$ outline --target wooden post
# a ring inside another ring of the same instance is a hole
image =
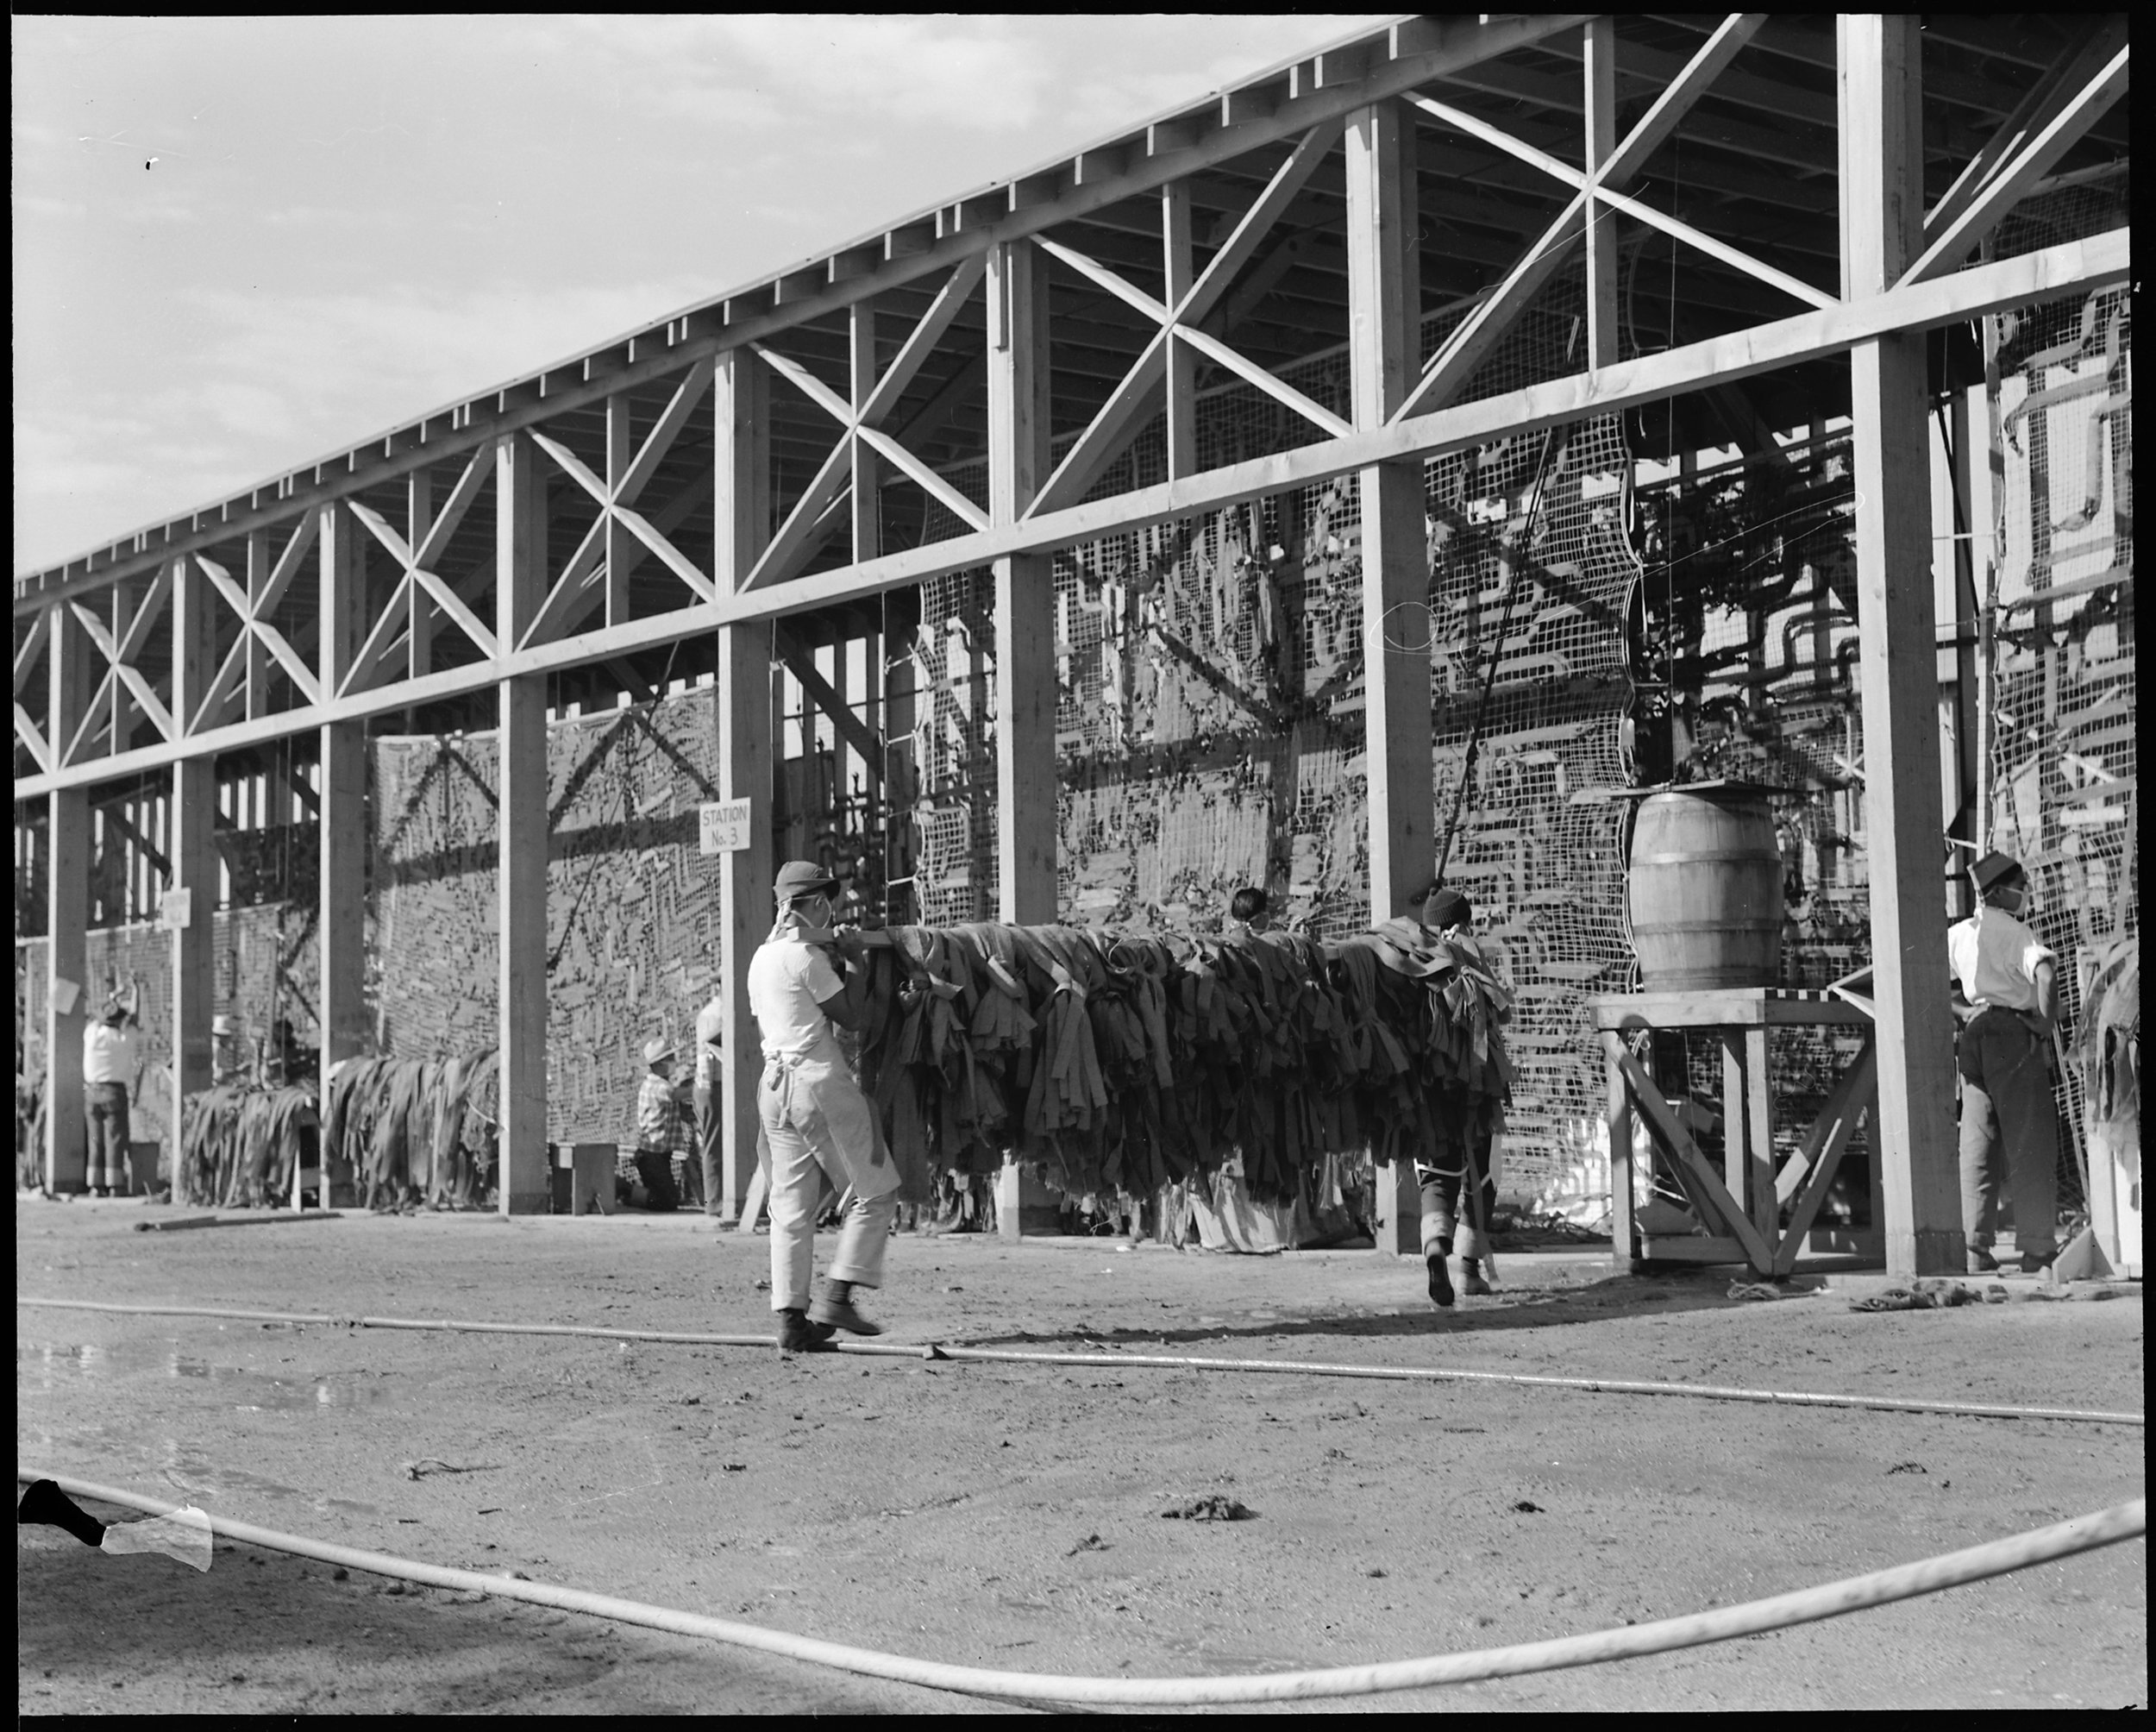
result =
[[[545,674],[531,674],[498,682],[499,777],[498,823],[499,1117],[498,1157],[498,1205],[503,1214],[546,1213],[551,1208],[547,1088],[548,796]],[[528,434],[505,438],[497,449],[497,633],[504,643],[517,643],[543,603],[548,587],[547,504],[541,454]]]
[[[1037,553],[995,562],[995,660],[997,918],[1006,924],[1044,925],[1057,919],[1056,790],[1054,735],[1057,696],[1052,561]],[[1050,472],[1047,285],[1036,250],[1021,240],[993,247],[987,274],[990,516],[999,526],[1017,521]],[[1006,1162],[999,1176],[996,1194],[1000,1236],[1008,1239],[1054,1223],[1050,1194],[1014,1163]]]
[[[169,1104],[170,1163],[177,1202],[181,1170],[179,1133],[185,1097],[210,1087],[212,1078],[214,916],[218,898],[218,858],[214,838],[216,801],[215,756],[205,754],[175,763],[166,844],[171,890],[185,894],[189,904],[187,923],[172,930],[172,1095]],[[173,568],[173,712],[184,728],[192,719],[216,670],[210,580],[191,558],[181,558]],[[266,554],[266,537],[249,537],[251,593],[258,560]]]
[[[89,919],[91,818],[88,788],[78,786],[49,794],[47,867],[47,951],[45,1042],[47,1138],[42,1163],[45,1189],[53,1195],[80,1194],[86,1187],[87,1137],[83,1084],[83,1039],[86,1020],[97,1009],[87,974],[86,932]],[[92,690],[87,635],[67,602],[58,602],[48,610],[48,725],[55,761],[61,757],[85,713]],[[57,1007],[56,990],[64,981],[78,988],[74,1002],[65,1014]]]
[[[1587,284],[1588,367],[1591,370],[1614,365],[1620,358],[1618,342],[1618,234],[1614,210],[1590,198],[1584,210]],[[1595,176],[1616,148],[1616,108],[1613,17],[1603,16],[1591,20],[1584,28],[1585,168]]]
[[[1852,353],[1852,400],[1867,834],[1880,1070],[1874,1138],[1884,1178],[1887,1268],[1895,1276],[1958,1273],[1964,1264],[1953,1114],[1953,1063],[1940,866],[1942,847],[1925,338],[1904,332],[1855,346]],[[1912,15],[1853,15],[1838,20],[1844,295],[1858,298],[1889,289],[1921,248],[1924,202],[1919,19]]]
[[[775,756],[782,749],[775,708],[780,676],[774,668],[772,624],[761,622],[720,628],[718,636],[718,752],[721,797],[751,800],[749,846],[717,857],[721,882],[720,996],[723,1001],[721,1219],[747,1227],[754,1224],[743,1205],[756,1168],[761,1046],[745,988],[749,960],[772,924]],[[768,374],[762,362],[746,347],[724,351],[717,359],[713,391],[715,407],[716,582],[722,595],[739,589],[771,534],[768,449]]]
[[[1607,1114],[1611,1189],[1612,1271],[1618,1274],[1635,1272],[1637,1267],[1633,1220],[1633,1109],[1629,1089],[1620,1062],[1626,1050],[1621,1034],[1607,1029],[1601,1035],[1605,1057],[1607,1080]]]
[[[1196,472],[1194,357],[1188,346],[1171,337],[1166,358],[1165,403],[1168,474],[1172,480]],[[1179,181],[1162,189],[1163,274],[1166,304],[1173,310],[1191,288],[1194,280],[1189,187],[1187,182]]]
[[[1421,461],[1412,460],[1367,468],[1359,473],[1363,568],[1363,630],[1366,676],[1365,756],[1368,767],[1370,916],[1373,924],[1407,911],[1407,900],[1428,880],[1434,861],[1429,572]],[[1381,427],[1419,374],[1419,225],[1413,123],[1395,103],[1356,110],[1345,133],[1352,407],[1357,429]],[[1420,1254],[1420,1199],[1413,1164],[1405,1159],[1376,1170],[1378,1250],[1397,1254]]]
[[[368,1053],[373,1043],[364,999],[365,875],[367,850],[367,725],[362,719],[324,724],[320,740],[319,907],[321,1064],[325,1080],[330,1065]],[[320,670],[324,689],[335,693],[348,675],[367,635],[364,581],[364,527],[344,505],[324,508],[319,534],[321,566]]]

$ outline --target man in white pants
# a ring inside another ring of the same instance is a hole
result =
[[[757,1097],[769,1165],[773,1307],[779,1318],[778,1346],[785,1352],[828,1351],[836,1328],[865,1335],[881,1333],[852,1302],[856,1287],[879,1288],[900,1179],[871,1105],[853,1078],[832,1026],[858,1027],[866,1010],[867,970],[856,966],[849,983],[839,973],[847,952],[859,963],[858,938],[832,932],[834,879],[813,863],[791,862],[775,875],[778,920],[749,963],[746,988],[766,1060]],[[841,1192],[851,1191],[824,1294],[811,1302],[814,1228],[824,1174]]]

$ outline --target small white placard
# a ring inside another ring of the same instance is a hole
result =
[[[53,1009],[60,1015],[72,1014],[75,1008],[80,992],[79,983],[65,977],[53,976],[50,988],[50,1000]]]
[[[192,888],[179,888],[163,892],[160,904],[160,923],[165,929],[175,931],[185,929],[191,925]]]
[[[742,798],[701,804],[699,807],[700,853],[707,856],[743,850],[750,844],[751,799]]]

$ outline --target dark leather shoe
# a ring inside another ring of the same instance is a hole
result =
[[[843,1329],[852,1334],[867,1336],[879,1335],[883,1332],[881,1327],[867,1318],[854,1307],[849,1295],[843,1298],[827,1296],[813,1301],[808,1315],[812,1325],[824,1328],[827,1334],[833,1329]]]
[[[1447,1257],[1441,1252],[1426,1258],[1428,1274],[1427,1290],[1430,1299],[1439,1308],[1450,1308],[1454,1304],[1455,1296],[1447,1267]]]
[[[812,1321],[802,1311],[788,1309],[779,1314],[778,1347],[783,1352],[828,1352],[837,1351],[832,1338],[835,1332],[829,1325]]]
[[[2000,1265],[1988,1247],[1971,1246],[1967,1248],[1967,1272],[1972,1274],[1996,1272]]]
[[[2040,1274],[2051,1266],[2056,1257],[2056,1252],[2042,1256],[2030,1252],[2022,1254],[2020,1260],[2021,1271],[2027,1274]]]

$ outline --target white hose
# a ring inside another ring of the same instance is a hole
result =
[[[1003,1672],[912,1659],[550,1585],[421,1563],[294,1536],[212,1516],[213,1532],[226,1539],[433,1586],[486,1593],[767,1652],[854,1673],[970,1695],[1015,1701],[1125,1705],[1185,1706],[1282,1701],[1371,1694],[1556,1670],[1689,1647],[1824,1619],[1937,1591],[2139,1537],[2146,1533],[2146,1497],[2078,1518],[1934,1558],[1744,1604],[1582,1635],[1464,1654],[1293,1672],[1202,1678],[1116,1679]],[[71,1495],[165,1516],[177,1506],[115,1488],[18,1466],[18,1481],[49,1478]]]
[[[2002,1418],[2146,1426],[2143,1414],[1963,1403],[1915,1397],[1770,1390],[1645,1380],[1517,1373],[1442,1367],[1395,1367],[1323,1362],[1131,1353],[1053,1353],[1031,1350],[849,1342],[837,1343],[840,1351],[853,1355],[1080,1367],[1138,1368],[1338,1377],[1395,1381],[1459,1382],[1822,1408],[1935,1413],[1960,1417]],[[771,1347],[771,1337],[761,1334],[674,1332],[556,1324],[525,1324],[284,1313],[216,1308],[147,1305],[18,1296],[18,1305],[130,1315],[197,1316],[262,1322],[498,1334],[580,1337],[679,1345]]]

